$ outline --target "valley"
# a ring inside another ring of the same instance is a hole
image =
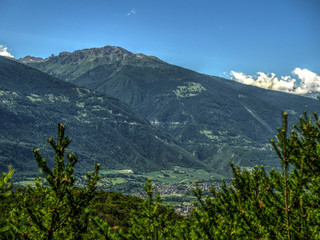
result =
[[[312,112],[319,110],[319,103],[312,99],[258,88],[241,84],[222,78],[200,74],[190,70],[166,63],[155,57],[132,53],[122,48],[107,46],[106,47],[81,50],[72,53],[64,52],[46,59],[27,57],[16,62],[0,57],[0,92],[2,124],[0,135],[1,153],[0,166],[3,172],[10,163],[17,171],[14,178],[17,187],[32,183],[31,179],[38,176],[31,151],[38,146],[49,157],[50,152],[44,140],[55,133],[55,125],[59,122],[67,123],[67,133],[74,139],[70,150],[80,157],[80,166],[76,173],[79,188],[84,185],[86,172],[95,163],[101,163],[101,180],[98,185],[99,189],[108,190],[141,196],[143,185],[149,177],[167,202],[177,205],[192,202],[194,182],[197,181],[206,192],[214,182],[218,187],[224,177],[228,182],[231,175],[229,164],[230,160],[243,169],[263,165],[268,169],[280,169],[276,156],[269,142],[275,136],[277,127],[281,127],[281,112],[288,111],[294,120],[305,110]]]
[[[242,240],[252,239],[273,240],[320,239],[320,24],[320,0],[222,1],[131,1],[43,1],[35,0],[21,1],[3,0],[0,8],[0,239],[57,240],[209,240],[213,239]]]
[[[170,170],[166,170],[154,171],[146,173],[135,173],[132,169],[114,170],[100,170],[99,174],[101,177],[98,183],[97,188],[100,190],[125,193],[139,197],[145,197],[145,193],[143,190],[142,185],[146,185],[146,180],[150,178],[155,189],[155,191],[159,191],[164,203],[174,205],[177,212],[185,212],[195,199],[192,191],[195,187],[195,181],[198,182],[200,188],[207,194],[213,183],[217,188],[220,185],[224,176],[201,169],[187,168],[175,166]],[[15,182],[15,186],[17,187],[21,186],[34,185],[34,178],[28,176],[28,178]],[[86,175],[80,174],[76,174],[77,179],[76,184],[77,187],[84,188],[87,180]],[[224,179],[229,183],[230,179]]]

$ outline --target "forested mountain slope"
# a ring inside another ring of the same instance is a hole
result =
[[[37,171],[32,153],[32,148],[39,147],[48,159],[52,156],[48,154],[48,144],[44,141],[55,132],[59,121],[67,124],[67,135],[71,136],[76,140],[72,143],[70,151],[75,152],[80,158],[81,171],[85,172],[93,167],[94,162],[101,163],[102,169],[110,169],[125,168],[137,171],[146,171],[164,169],[177,165],[188,167],[204,167],[198,160],[184,149],[169,135],[161,132],[116,98],[82,88],[58,79],[20,63],[19,63],[0,56],[0,114],[1,118],[0,129],[0,171],[6,171],[8,165],[12,164],[18,173],[32,171]]]
[[[158,128],[170,134],[195,156],[212,166],[218,172],[224,173],[229,161],[233,161],[242,166],[252,166],[256,164],[262,164],[272,167],[274,157],[269,144],[269,140],[274,137],[276,128],[281,125],[281,112],[286,111],[292,114],[294,118],[305,110],[311,112],[319,110],[319,103],[315,100],[283,93],[261,89],[221,78],[202,74],[167,63],[155,57],[132,53],[118,47],[105,46],[107,47],[80,50],[72,53],[66,52],[39,62],[30,63],[30,65],[59,78],[96,91],[109,94],[125,102]]]

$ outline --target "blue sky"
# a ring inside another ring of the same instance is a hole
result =
[[[290,75],[295,68],[307,69],[318,74],[320,73],[320,0],[314,0],[156,0],[57,0],[0,0],[0,46],[16,58],[28,55],[44,57],[64,51],[72,51],[85,48],[100,47],[107,45],[120,46],[132,52],[156,56],[167,62],[208,74],[222,76],[230,76],[231,71],[253,75],[259,72],[274,73],[278,76]]]

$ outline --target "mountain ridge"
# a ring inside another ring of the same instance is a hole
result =
[[[167,63],[155,57],[151,57],[141,54],[129,54],[112,62],[109,55],[103,56],[104,59],[87,57],[91,60],[89,64],[82,68],[89,61],[85,60],[78,61],[79,50],[76,54],[72,53],[68,54],[68,61],[63,57],[57,56],[54,61],[50,60],[43,63],[31,64],[38,69],[80,86],[111,95],[125,102],[157,128],[173,136],[191,153],[220,172],[225,172],[229,161],[234,161],[238,164],[246,167],[263,164],[272,167],[276,158],[268,141],[275,136],[276,130],[282,124],[281,115],[282,111],[289,111],[293,117],[298,117],[305,109],[312,112],[319,109],[319,103],[311,99],[257,88],[218,77],[198,73],[194,71]],[[110,52],[116,51],[114,47],[107,46]],[[82,55],[89,51],[85,50]]]

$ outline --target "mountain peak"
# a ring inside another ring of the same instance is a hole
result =
[[[85,72],[97,66],[102,65],[107,65],[120,63],[124,61],[131,56],[134,56],[134,54],[120,47],[110,46],[108,45],[100,48],[92,48],[74,51],[75,52],[68,52],[66,51],[62,52],[57,56],[52,55],[48,58],[44,59],[27,56],[28,57],[16,60],[19,62],[27,64],[33,67],[37,67],[40,63],[45,68],[45,72],[52,74],[54,76],[64,80],[69,81],[74,78],[77,78]],[[64,78],[61,74],[54,74],[54,69],[60,68],[62,72],[66,71],[73,76],[68,79]]]
[[[79,50],[72,52],[66,52],[66,51],[59,53],[59,55],[55,58],[60,57],[69,57],[73,59],[71,60],[78,61],[82,61],[83,59],[90,58],[90,59],[97,58],[106,58],[110,60],[111,61],[121,61],[127,58],[129,56],[134,54],[120,47],[111,46],[107,45],[107,46],[99,48],[91,48],[80,50]]]
[[[31,64],[41,63],[49,60],[57,62],[62,60],[62,66],[65,63],[73,63],[75,64],[83,61],[87,59],[90,62],[94,61],[98,61],[95,59],[104,59],[103,63],[106,64],[112,63],[120,61],[120,62],[126,59],[130,56],[134,54],[120,47],[108,45],[100,48],[91,48],[79,50],[72,52],[64,51],[59,53],[57,57],[52,54],[50,57],[44,59],[40,57],[29,56],[29,55],[23,58],[17,59],[18,62],[26,64]]]
[[[44,59],[40,57],[28,56],[30,55],[26,56],[23,58],[17,59],[18,62],[26,64],[39,63],[43,62],[49,59],[49,58]]]

